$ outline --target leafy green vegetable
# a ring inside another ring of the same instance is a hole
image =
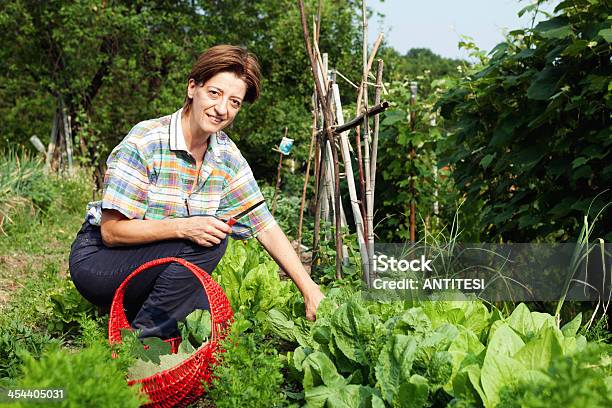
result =
[[[301,363],[304,374],[304,379],[303,383],[305,392],[306,403],[305,407],[313,408],[318,407],[322,408],[327,406],[363,407],[370,406],[384,408],[384,404],[380,398],[376,390],[370,387],[351,383],[350,379],[346,379],[338,373],[332,361],[322,352],[316,351],[307,355]]]
[[[156,337],[151,337],[140,340],[139,337],[139,331],[137,330],[122,329],[121,331],[122,341],[124,345],[123,350],[128,352],[134,357],[143,361],[150,362],[156,364],[160,364],[160,356],[171,352],[171,345]]]
[[[413,362],[416,356],[417,346],[417,342],[414,337],[400,334],[397,334],[390,337],[379,356],[378,361],[375,368],[377,383],[380,388],[384,400],[391,404],[396,400],[399,400],[400,385],[409,380]]]
[[[175,354],[168,354],[159,356],[159,363],[148,360],[137,359],[133,365],[128,370],[128,380],[137,380],[142,379],[163,371],[168,370],[178,365],[186,359],[190,357],[192,353],[179,352]]]
[[[181,350],[188,351],[199,347],[204,343],[208,341],[211,335],[211,316],[209,310],[204,310],[196,309],[187,316],[184,322],[178,322],[178,328],[181,334],[182,341],[180,347],[182,346]]]

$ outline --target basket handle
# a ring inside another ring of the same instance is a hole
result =
[[[211,340],[217,340],[223,335],[222,331],[233,317],[233,313],[230,303],[222,289],[206,272],[194,264],[181,258],[171,257],[166,257],[146,262],[133,271],[122,283],[116,291],[112,303],[109,318],[109,340],[111,344],[117,343],[121,343],[121,329],[131,328],[123,308],[123,303],[125,291],[130,281],[139,274],[150,268],[160,265],[175,262],[179,263],[192,272],[202,285],[208,297],[212,324]]]

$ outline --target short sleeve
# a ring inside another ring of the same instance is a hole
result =
[[[112,151],[107,161],[107,170],[105,174],[104,185],[104,190],[102,200],[102,209],[113,209],[118,211],[130,219],[143,219],[147,209],[147,201],[149,182],[149,173],[146,161],[140,152],[134,144],[127,142],[122,142]]]
[[[240,162],[240,166],[234,177],[228,182],[223,191],[217,215],[222,219],[227,219],[235,216],[264,200],[264,198],[259,188],[248,163],[243,158]],[[255,237],[260,233],[277,224],[265,203],[238,219],[232,230],[231,236],[236,239],[246,239]]]

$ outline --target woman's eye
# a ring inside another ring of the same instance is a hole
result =
[[[219,92],[214,90],[209,90],[209,95],[213,96],[214,97],[218,96],[219,94]]]
[[[239,108],[241,106],[241,102],[237,100],[233,100],[231,101],[232,105],[236,108]]]

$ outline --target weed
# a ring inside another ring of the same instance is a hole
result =
[[[24,350],[34,357],[40,356],[45,348],[51,344],[59,344],[59,340],[53,339],[48,335],[41,333],[29,327],[22,321],[16,318],[12,319],[3,318],[0,327],[0,379],[15,378],[20,374],[19,368],[23,361],[22,358]]]

